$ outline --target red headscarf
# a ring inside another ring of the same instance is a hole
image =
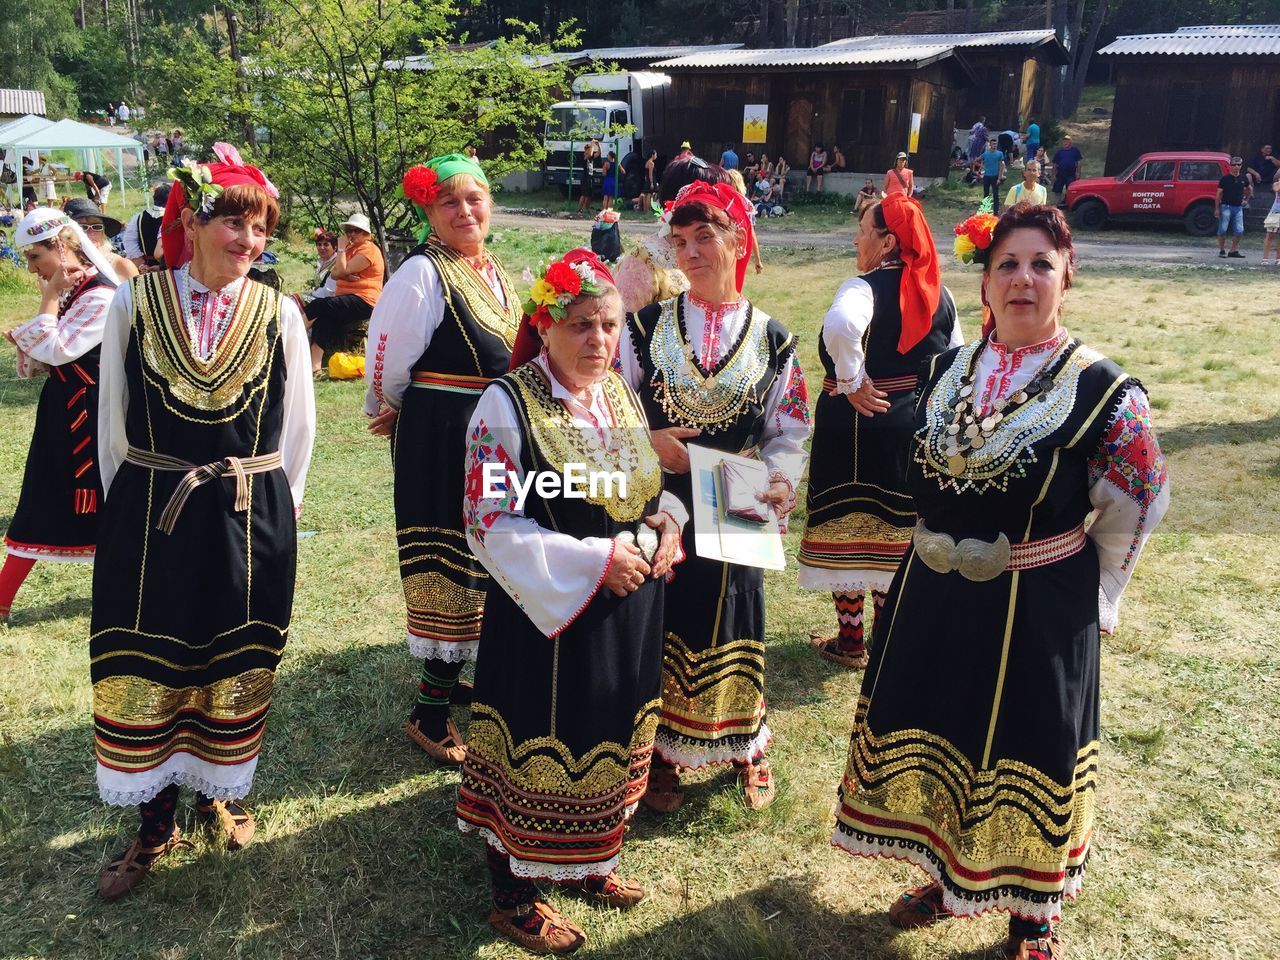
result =
[[[213,151],[218,161],[207,165],[213,183],[224,188],[236,185],[248,185],[260,187],[273,198],[278,198],[278,192],[276,188],[259,168],[244,163],[236,148],[224,142],[214,142]],[[192,255],[191,245],[181,225],[180,218],[181,211],[188,203],[185,189],[180,181],[175,179],[166,205],[161,226],[162,245],[166,266],[170,269],[177,269],[189,261]]]
[[[941,297],[940,266],[932,235],[919,202],[903,193],[893,193],[882,200],[881,207],[888,229],[898,241],[899,255],[904,264],[900,288],[901,329],[898,346],[899,353],[906,354],[928,334]]]
[[[688,203],[699,201],[724,211],[747,238],[745,252],[737,261],[735,271],[735,285],[738,292],[742,291],[749,261],[756,244],[756,239],[753,226],[753,207],[741,193],[729,183],[710,184],[703,181],[696,181],[680,189],[673,204],[672,211]]]
[[[509,362],[509,370],[513,370],[539,355],[543,346],[543,342],[529,315],[524,314],[513,347],[511,358]],[[577,248],[566,253],[560,262],[570,267],[580,263],[589,265],[596,277],[612,286],[616,285],[611,272],[595,253],[585,248]]]

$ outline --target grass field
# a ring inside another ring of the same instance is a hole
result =
[[[171,856],[136,897],[110,906],[95,897],[97,872],[134,824],[134,812],[102,807],[94,788],[87,655],[90,575],[85,566],[37,564],[0,645],[0,957],[112,958],[497,958],[523,955],[490,935],[480,841],[457,835],[452,810],[457,774],[435,768],[401,733],[416,667],[404,650],[387,450],[363,430],[360,383],[317,384],[319,435],[303,516],[295,615],[252,802],[260,823],[256,841],[237,855],[222,853],[195,830],[196,848]],[[1280,362],[1275,278],[1180,269],[1087,273],[1068,297],[1069,328],[1145,380],[1171,466],[1174,507],[1148,546],[1124,603],[1121,630],[1102,644],[1103,754],[1098,831],[1084,893],[1061,926],[1073,959],[1224,960],[1265,954],[1278,929],[1271,907],[1280,895],[1280,674],[1277,534],[1280,530],[1280,391],[1272,377]],[[901,934],[886,923],[883,908],[917,875],[901,865],[853,860],[827,846],[859,677],[829,666],[808,650],[807,633],[834,622],[827,598],[798,591],[793,568],[769,577],[769,693],[780,799],[762,815],[745,810],[726,777],[705,779],[669,821],[642,811],[627,842],[623,867],[653,890],[650,899],[629,914],[598,910],[572,898],[554,898],[592,937],[581,955],[629,960],[710,960],[995,958],[1004,922],[994,917]],[[816,332],[835,287],[854,271],[851,257],[777,252],[747,292],[799,334],[812,390],[817,386]],[[0,528],[16,500],[39,385],[14,381],[11,349],[0,346]],[[555,250],[539,234],[507,229],[493,244],[515,273]],[[0,274],[0,330],[30,315],[36,295]],[[977,304],[977,271],[948,266],[946,276],[972,335]],[[287,255],[285,275],[300,282],[306,264]],[[948,680],[921,669],[921,695]]]

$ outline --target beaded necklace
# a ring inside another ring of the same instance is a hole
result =
[[[993,402],[991,411],[984,416],[974,396],[974,383],[980,358],[987,345],[985,339],[974,353],[957,391],[951,400],[952,418],[945,430],[943,452],[947,459],[947,470],[954,476],[960,476],[965,472],[968,456],[986,445],[1002,421],[1034,398],[1045,401],[1054,384],[1054,377],[1051,369],[1057,360],[1074,341],[1066,337],[1050,354],[1032,375],[1029,383],[1008,397],[999,397]]]
[[[231,322],[244,283],[233,282],[219,291],[192,289],[189,267],[184,265],[177,272],[179,292],[179,304],[184,327],[188,333],[194,354],[202,361],[208,360],[216,350]],[[234,292],[225,292],[233,287]]]

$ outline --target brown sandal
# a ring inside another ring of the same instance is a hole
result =
[[[215,800],[209,805],[197,804],[196,809],[198,816],[212,827],[219,829],[225,839],[227,849],[232,851],[240,849],[249,843],[256,831],[256,822],[252,815],[237,801]]]
[[[1005,960],[1064,960],[1065,950],[1063,943],[1056,931],[1051,929],[1046,937],[1022,939],[1010,936],[1005,945]]]
[[[598,890],[592,888],[587,880],[571,881],[566,887],[582,894],[588,899],[601,904],[623,910],[629,909],[642,901],[647,894],[645,888],[635,881],[621,876],[616,871],[604,878],[602,888]]]
[[[952,915],[943,907],[943,888],[937,882],[906,891],[890,906],[888,911],[890,922],[901,929],[911,929],[932,925]]]
[[[673,813],[680,809],[685,799],[685,795],[680,783],[677,767],[664,763],[653,763],[650,768],[646,793],[641,797],[643,805],[657,812],[667,814]]]
[[[869,663],[869,653],[864,643],[860,650],[849,652],[841,649],[838,642],[838,636],[823,636],[819,634],[811,634],[810,639],[811,644],[824,659],[841,666],[856,670],[865,669]]]
[[[465,743],[451,719],[446,721],[446,737],[440,742],[429,739],[411,719],[405,722],[404,729],[409,738],[437,762],[448,765],[460,766],[466,757]]]
[[[141,838],[136,835],[126,852],[110,862],[100,874],[99,895],[109,902],[122,898],[145,879],[157,861],[179,846],[192,846],[191,842],[180,838],[180,829],[175,825],[173,834],[159,846],[143,847]],[[140,855],[151,858],[145,862],[139,862]]]
[[[571,921],[564,917],[548,904],[539,900],[508,910],[493,909],[488,918],[489,924],[504,938],[538,955],[571,953],[585,944],[587,939],[584,931]],[[542,918],[536,933],[529,932],[513,922],[516,917],[526,918],[531,912]]]
[[[776,799],[776,786],[768,760],[761,756],[759,760],[741,767],[738,774],[738,782],[746,807],[758,811],[766,808]]]

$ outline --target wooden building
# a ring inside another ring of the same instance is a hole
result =
[[[42,117],[46,116],[46,106],[43,92],[32,90],[9,88],[0,88],[0,123],[4,123],[24,116],[31,115]]]
[[[913,112],[921,116],[918,150],[912,152],[911,165],[919,177],[938,177],[947,174],[958,91],[973,84],[973,73],[950,42],[901,43],[894,37],[866,37],[855,49],[825,48],[742,50],[704,53],[657,62],[653,67],[672,76],[671,113],[667,127],[674,141],[688,139],[698,154],[715,159],[725,147],[784,156],[794,169],[803,171],[814,144],[842,147],[848,171],[884,173],[899,150],[908,150]],[[744,142],[744,107],[764,105],[768,108],[764,142]],[[661,154],[673,145],[655,144]]]
[[[997,129],[1015,128],[1022,131],[1032,119],[1044,124],[1051,114],[1053,94],[1059,68],[1070,62],[1068,55],[1052,29],[1028,29],[977,33],[947,33],[912,35],[888,35],[874,39],[909,44],[947,43],[960,53],[974,75],[973,85],[958,90],[955,105],[957,126],[968,128],[981,116],[986,116],[988,128]],[[853,37],[826,44],[822,49],[850,49],[870,38]]]
[[[1248,161],[1263,143],[1280,148],[1280,24],[1267,25],[1182,27],[1176,33],[1123,36],[1098,52],[1111,63],[1116,92],[1105,173],[1117,174],[1143,152],[1155,150],[1215,150],[1239,155]]]

